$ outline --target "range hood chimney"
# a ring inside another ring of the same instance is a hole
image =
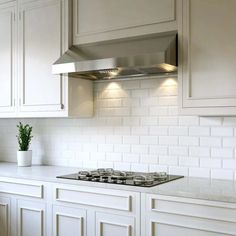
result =
[[[66,73],[74,77],[77,77],[94,80],[105,79],[134,77],[143,76],[154,75],[166,73],[172,73],[177,71],[177,41],[176,32],[166,35],[155,35],[143,37],[127,39],[118,41],[110,41],[94,44],[86,44],[77,46],[73,46],[52,65],[52,74],[61,74]]]

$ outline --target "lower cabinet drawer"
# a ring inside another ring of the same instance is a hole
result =
[[[176,235],[196,235],[203,236],[236,235],[236,204],[195,199],[158,195],[146,194],[146,219],[147,235],[169,236]]]
[[[4,177],[0,177],[0,193],[4,193],[15,194],[25,196],[33,197],[37,198],[41,198],[45,197],[43,195],[44,187],[41,183],[34,181],[25,180],[21,179],[9,178]]]
[[[136,207],[137,202],[137,198],[136,194],[118,190],[114,190],[94,188],[90,187],[78,186],[59,185],[54,187],[54,196],[56,202],[63,202],[79,204],[99,207],[130,212],[134,212]]]

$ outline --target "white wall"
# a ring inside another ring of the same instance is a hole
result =
[[[112,167],[118,169],[142,171],[167,171],[171,173],[195,176],[217,178],[234,179],[236,175],[236,117],[214,117],[213,118],[178,116],[177,101],[177,79],[151,78],[143,80],[95,83],[94,93],[95,97],[95,117],[91,119],[28,119],[23,121],[31,124],[34,128],[34,140],[32,146],[35,162],[57,165],[78,166],[95,168],[100,167]],[[2,119],[0,123],[0,154],[1,160],[15,162],[17,146],[16,139],[16,124],[20,121],[16,119]]]

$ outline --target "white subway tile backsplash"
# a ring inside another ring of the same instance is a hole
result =
[[[177,166],[178,164],[178,157],[174,156],[159,156],[159,164],[164,165],[173,166]]]
[[[236,168],[236,160],[232,159],[233,160],[223,160],[223,168],[226,169],[231,169],[235,170]]]
[[[192,136],[210,136],[210,128],[206,127],[190,127],[189,130],[189,135]]]
[[[223,146],[226,147],[235,147],[236,145],[236,138],[223,138]]]
[[[178,137],[174,136],[159,136],[159,144],[162,145],[177,145],[178,143]]]
[[[179,125],[182,126],[195,126],[199,125],[199,117],[185,116],[180,116],[179,119]]]
[[[222,146],[221,145],[221,138],[211,137],[200,137],[200,146],[216,147]]]
[[[189,168],[189,176],[192,177],[204,177],[209,178],[210,176],[210,169],[208,168]]]
[[[159,117],[159,125],[162,126],[174,126],[176,125],[177,127],[178,123],[178,117],[172,116],[168,116],[170,117],[162,116],[164,117]]]
[[[179,162],[180,166],[192,167],[196,167],[199,166],[199,158],[195,157],[191,157],[185,156],[187,157],[179,157]]]
[[[203,126],[220,126],[222,123],[222,118],[220,117],[200,117],[200,125]]]
[[[166,146],[155,145],[151,145],[150,148],[149,152],[151,153],[149,154],[163,155],[167,155],[168,151],[168,147]]]
[[[179,137],[179,145],[192,146],[198,146],[199,144],[199,138],[195,137],[194,137],[183,136]]]
[[[188,176],[188,171],[189,171],[187,167],[174,166],[170,166],[169,169],[169,174],[181,175]]]
[[[153,145],[158,144],[158,137],[156,136],[141,136],[140,139],[140,144]]]
[[[123,143],[126,144],[139,144],[140,140],[140,137],[138,136],[123,136]]]
[[[186,127],[169,127],[169,135],[176,136],[188,136],[188,128]]]
[[[131,151],[132,153],[145,154],[149,152],[149,146],[147,145],[131,145]]]
[[[200,167],[204,167],[215,168],[220,168],[221,166],[221,160],[219,159],[203,158],[200,158]]]
[[[220,179],[233,180],[234,178],[234,172],[230,170],[218,169],[212,169],[211,172],[211,178]]]
[[[217,127],[213,127],[215,128],[211,128],[211,136],[220,136],[218,137],[227,136],[233,136],[234,133],[234,129],[233,128]]]
[[[152,135],[164,136],[168,135],[168,127],[157,127],[153,126],[149,128],[149,132],[151,136]]]
[[[169,155],[185,156],[189,155],[188,154],[188,149],[187,147],[183,147],[175,146],[173,147],[169,147]]]
[[[221,159],[224,158],[233,158],[233,149],[231,148],[212,148],[211,151],[211,155],[212,157],[221,158]]]
[[[193,157],[209,157],[210,155],[210,148],[208,147],[189,147],[189,155]]]
[[[162,165],[155,165],[151,164],[150,166],[149,164],[149,171],[152,172],[168,172],[168,166]]]
[[[178,114],[177,78],[148,78],[143,80],[126,80],[111,82],[110,81],[94,83],[95,114],[94,118],[82,119],[24,119],[23,121],[33,125],[34,137],[32,145],[34,163],[39,163],[93,168],[102,167],[110,167],[123,170],[148,171],[166,171],[172,174],[179,174],[191,176],[230,179],[236,178],[236,117],[210,117],[182,116]],[[16,161],[15,152],[17,148],[17,142],[15,136],[17,131],[16,126],[20,119],[0,119],[0,160],[7,161]]]

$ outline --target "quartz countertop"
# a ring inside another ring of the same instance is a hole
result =
[[[56,178],[56,176],[74,173],[78,172],[81,169],[77,168],[52,166],[17,167],[17,165],[12,163],[0,162],[0,177],[5,177],[26,179],[31,180],[43,181],[68,184],[101,188],[105,188],[122,190],[139,192],[172,196],[183,197],[207,200],[227,202],[236,203],[236,181],[220,180],[213,180],[206,178],[199,178],[187,177],[153,187],[144,188],[146,187],[129,186],[112,184],[102,183],[97,183],[84,181],[72,180],[60,179]]]

